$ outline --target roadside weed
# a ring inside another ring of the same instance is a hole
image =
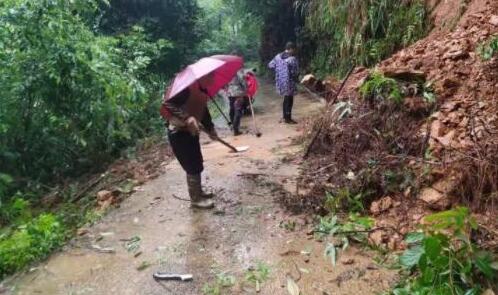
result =
[[[404,241],[410,246],[399,258],[399,265],[408,272],[406,279],[391,293],[396,295],[421,294],[439,294],[444,295],[469,294],[481,294],[484,288],[496,284],[498,265],[489,252],[480,251],[471,240],[471,231],[477,228],[476,220],[470,215],[468,208],[459,207],[455,209],[434,214],[426,217],[421,231],[409,234]]]

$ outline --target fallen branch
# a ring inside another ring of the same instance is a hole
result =
[[[391,230],[403,236],[396,228],[388,226],[383,226],[385,227],[378,227],[367,230],[360,230],[342,231],[334,232],[333,234],[346,234],[365,233],[371,233],[380,230]],[[330,234],[330,232],[315,230],[314,229],[313,233],[317,233]]]
[[[301,89],[303,89],[309,94],[319,100],[323,100],[325,99],[324,95],[327,94],[331,93],[335,93],[336,92],[332,90],[328,90],[323,92],[317,92],[319,93],[314,92],[307,87],[306,86],[302,86]]]
[[[71,199],[70,203],[74,203],[79,201],[82,197],[83,198],[88,191],[93,188],[97,185],[105,178],[104,175],[100,175],[100,176],[92,181],[84,188],[80,191]]]
[[[325,121],[325,117],[323,117],[320,123],[320,125],[316,133],[312,139],[307,147],[303,156],[303,160],[307,158],[317,138],[318,138],[321,133],[324,126]],[[343,81],[334,98],[334,99],[327,103],[326,109],[327,107],[327,110],[329,106],[335,104],[346,83],[347,82],[355,67],[354,65],[353,65]]]
[[[237,174],[237,176],[242,177],[253,177],[264,176],[268,176],[268,174],[264,173],[252,173],[244,172],[246,173],[241,173]]]

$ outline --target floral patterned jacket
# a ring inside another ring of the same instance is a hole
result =
[[[296,83],[298,79],[299,71],[299,66],[296,57],[292,56],[285,52],[284,52],[277,55],[268,65],[269,69],[275,71],[275,81],[277,90],[280,95],[285,96],[291,96],[295,95],[296,91]]]

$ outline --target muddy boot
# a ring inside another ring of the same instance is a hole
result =
[[[204,209],[210,209],[214,207],[213,201],[202,197],[203,195],[201,183],[201,178],[200,173],[196,175],[187,175],[187,181],[189,194],[191,201],[191,207],[195,208]]]
[[[202,187],[202,177],[201,179],[201,197],[204,199],[210,199],[214,197],[215,196],[213,192],[206,192]]]
[[[214,197],[214,193],[210,192],[206,192],[203,190],[201,194],[201,197],[204,199],[210,199]]]

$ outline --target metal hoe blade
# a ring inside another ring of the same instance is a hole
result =
[[[236,147],[237,152],[243,152],[248,150],[249,148],[249,146],[239,146],[241,147]]]

